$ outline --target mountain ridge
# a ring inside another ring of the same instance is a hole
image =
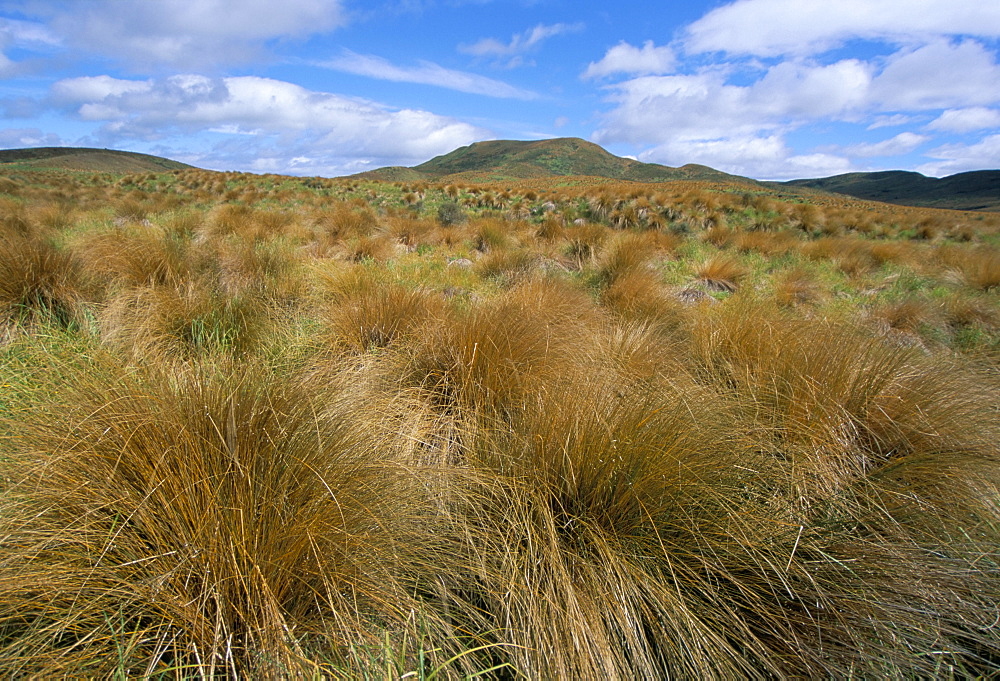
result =
[[[366,171],[349,177],[398,181],[489,181],[574,176],[590,176],[637,182],[659,182],[681,180],[697,180],[759,184],[756,180],[728,174],[705,166],[690,164],[677,168],[615,156],[598,145],[580,138],[569,137],[529,141],[509,140],[488,140],[467,145],[413,167],[396,166]]]
[[[987,170],[964,172],[941,178],[928,177],[913,171],[890,170],[884,171],[847,173],[823,178],[800,179],[772,184],[787,187],[801,187],[848,195],[856,198],[910,206],[964,210],[1000,211],[1000,170]]]
[[[127,151],[82,147],[29,147],[14,149],[0,149],[0,167],[13,164],[30,169],[52,169],[106,172],[160,172],[195,168],[193,166],[159,156]]]
[[[394,182],[455,182],[482,183],[516,180],[541,180],[574,177],[635,182],[701,181],[729,185],[834,194],[864,200],[917,207],[1000,212],[1000,170],[971,171],[940,178],[928,177],[916,172],[899,170],[848,173],[828,177],[766,182],[730,174],[697,164],[672,167],[615,156],[598,145],[580,138],[569,137],[528,141],[508,140],[490,140],[463,146],[413,167],[389,166],[346,177]],[[0,149],[0,169],[57,170],[130,173],[137,172],[159,172],[196,168],[187,164],[162,157],[137,152],[81,147],[31,147],[16,149]]]

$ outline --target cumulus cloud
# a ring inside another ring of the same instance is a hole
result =
[[[1000,128],[1000,110],[981,107],[970,107],[961,109],[949,109],[945,111],[936,119],[926,126],[928,130],[963,133],[994,128]]]
[[[967,40],[956,44],[943,40],[937,40],[918,48],[903,50],[892,55],[873,83],[873,104],[894,110],[951,108],[1000,102],[1000,66],[995,59],[997,55],[976,42]]]
[[[872,130],[887,127],[896,127],[913,123],[916,119],[912,116],[904,114],[884,114],[876,116],[867,129]]]
[[[620,73],[649,75],[670,73],[676,64],[676,57],[672,49],[667,46],[656,47],[652,41],[646,41],[642,47],[638,48],[623,41],[609,49],[600,61],[590,63],[582,75],[585,80],[590,79],[601,78]]]
[[[231,155],[244,153],[243,160],[251,164],[254,158],[272,158],[273,171],[292,172],[292,159],[307,158],[326,162],[328,169],[379,161],[380,165],[419,162],[489,136],[490,132],[425,110],[394,109],[366,100],[309,90],[287,82],[256,77],[211,78],[198,75],[180,75],[158,80],[124,80],[102,76],[71,79],[57,83],[52,89],[51,102],[88,121],[104,121],[96,139],[109,143],[119,143],[123,140],[168,141],[179,134],[228,133],[230,138],[217,148]],[[330,159],[340,159],[336,165],[329,165]]]
[[[855,60],[845,60],[828,65],[786,62],[774,66],[760,79],[749,85],[734,85],[726,82],[726,74],[721,71],[710,71],[694,75],[647,76],[630,79],[609,87],[609,99],[616,107],[606,115],[597,137],[605,142],[660,143],[676,137],[717,140],[724,137],[755,135],[818,118],[852,116],[864,108],[872,79],[869,66]]]
[[[76,45],[90,51],[119,58],[133,66],[161,65],[187,69],[243,63],[260,56],[268,41],[286,38],[300,38],[334,29],[345,22],[340,0],[172,0],[143,0],[139,2],[123,2],[119,0],[75,0],[71,3],[40,0],[29,6],[34,12],[48,16],[54,30]]]
[[[16,61],[9,58],[6,53],[13,48],[17,48],[35,52],[47,52],[59,46],[59,39],[42,24],[0,17],[0,78],[8,78],[20,75],[30,70],[30,62]]]
[[[585,28],[582,23],[558,23],[554,24],[539,24],[532,28],[512,36],[508,42],[502,42],[494,38],[485,38],[468,45],[459,45],[458,50],[463,53],[479,57],[516,57],[527,53],[538,47],[541,43],[549,38],[563,34],[577,32]]]
[[[341,56],[318,64],[326,68],[383,80],[430,85],[468,93],[493,97],[527,100],[536,98],[536,94],[497,80],[471,73],[448,69],[432,62],[422,61],[415,67],[404,67],[396,65],[383,58],[372,55],[364,55],[345,50]]]
[[[958,173],[986,169],[995,169],[1000,158],[1000,133],[988,136],[973,144],[947,144],[928,151],[925,155],[936,160],[920,166],[916,169],[925,175],[941,177]]]
[[[847,153],[853,156],[868,157],[882,157],[903,155],[911,152],[931,139],[930,137],[909,132],[903,132],[889,139],[874,143],[852,145],[846,149]]]
[[[0,148],[14,148],[48,146],[63,146],[64,142],[57,134],[45,132],[37,128],[7,128],[0,130]]]
[[[629,143],[645,149],[686,149],[728,163],[729,169],[756,163],[755,177],[776,175],[773,158],[786,158],[788,163],[842,169],[848,161],[822,153],[772,153],[792,131],[819,124],[860,125],[873,129],[935,120],[921,131],[911,131],[874,144],[860,144],[841,150],[852,157],[899,156],[934,143],[929,133],[986,130],[998,125],[1000,94],[1000,65],[997,53],[982,39],[1000,36],[1000,5],[987,7],[961,0],[946,4],[939,1],[845,0],[834,5],[806,0],[737,0],[709,13],[694,23],[680,41],[669,46],[678,55],[719,51],[742,58],[723,62],[703,55],[693,73],[674,62],[669,73],[640,70],[642,52],[651,63],[653,44],[648,42],[642,51],[624,42],[590,65],[583,77],[622,76],[620,80],[604,87],[609,105],[593,138],[602,143]],[[834,60],[823,51],[854,39],[872,40],[872,57]],[[727,161],[721,150],[727,143],[744,162]],[[951,34],[963,31],[969,34],[958,38]]]
[[[1000,38],[1000,4],[978,0],[842,0],[833,3],[820,0],[738,0],[713,10],[689,26],[684,41],[687,50],[693,53],[715,52],[766,57],[815,54],[827,51],[852,39],[878,40],[908,44],[921,37],[960,35]]]
[[[783,180],[810,177],[819,177],[849,172],[853,169],[848,159],[828,154],[796,154],[787,145],[780,135],[762,136],[738,136],[719,139],[691,140],[675,139],[648,150],[640,156],[640,160],[674,166],[695,163],[712,167],[733,174],[764,180]]]

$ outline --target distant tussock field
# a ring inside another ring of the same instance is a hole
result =
[[[443,183],[256,176],[181,169],[128,175],[17,168],[0,185],[0,665],[6,676],[80,677],[595,678],[990,677],[1000,668],[1000,222],[996,216],[800,197],[701,182]]]

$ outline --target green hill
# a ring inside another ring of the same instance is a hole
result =
[[[21,169],[32,170],[55,169],[122,173],[139,172],[160,172],[192,168],[192,166],[165,158],[133,152],[91,148],[67,147],[41,147],[0,150],[0,169],[5,165],[14,165]]]
[[[857,198],[911,206],[956,209],[961,210],[981,210],[1000,211],[1000,170],[986,170],[962,173],[939,179],[925,176],[919,173],[903,171],[890,171],[863,173],[850,173],[824,178],[795,180],[779,184],[787,186],[805,187],[853,196]]]
[[[394,167],[364,172],[355,177],[380,180],[421,179],[433,181],[467,180],[472,181],[488,181],[514,179],[530,179],[565,176],[590,176],[616,179],[626,181],[651,182],[690,180],[755,183],[747,178],[731,175],[703,166],[691,164],[678,168],[642,162],[613,155],[598,145],[578,138],[558,138],[536,141],[497,140],[480,142],[460,148],[409,169]],[[404,174],[405,169],[413,172]]]

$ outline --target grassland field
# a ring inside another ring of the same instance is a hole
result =
[[[1000,214],[908,208],[820,194],[704,181],[641,183],[583,177],[513,181],[484,176],[444,183],[284,177],[183,169],[149,174],[44,169],[11,165],[0,173],[0,674],[10,677],[706,679],[759,678],[995,678],[1000,663]]]

